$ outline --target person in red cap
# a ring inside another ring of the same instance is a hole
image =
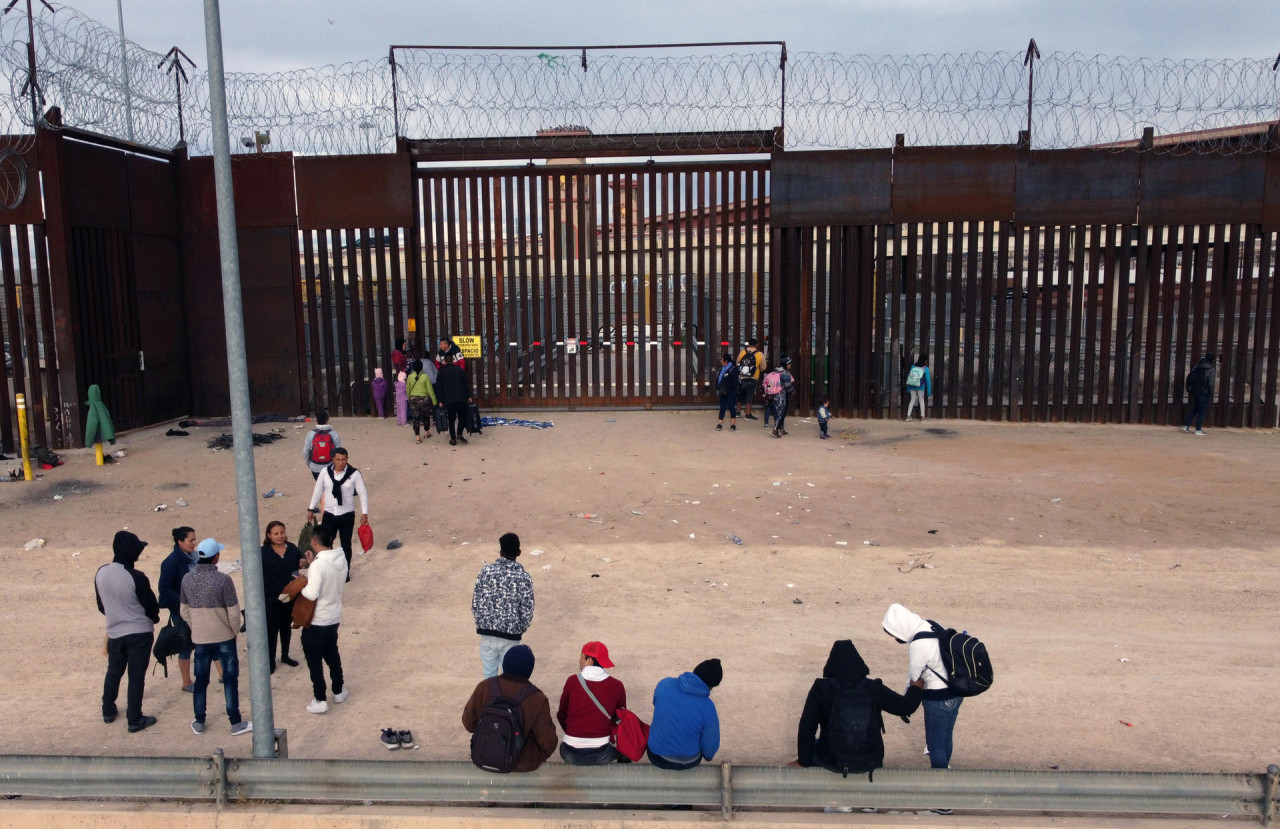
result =
[[[564,732],[564,737],[560,744],[560,755],[566,763],[574,765],[598,765],[616,762],[628,762],[610,742],[617,709],[626,707],[626,692],[623,683],[608,674],[606,669],[614,668],[606,646],[597,640],[584,644],[579,657],[579,672],[567,679],[560,698],[557,718]]]

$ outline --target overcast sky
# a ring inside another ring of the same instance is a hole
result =
[[[385,57],[390,44],[507,45],[547,46],[737,40],[787,40],[789,50],[870,54],[911,54],[1020,50],[1033,35],[1043,52],[1061,51],[1154,58],[1274,57],[1280,49],[1280,3],[1275,0],[965,0],[627,0],[471,0],[467,2],[395,2],[383,0],[221,0],[224,49],[228,71],[274,71]],[[181,47],[203,68],[207,64],[202,3],[195,0],[123,0],[126,36],[143,47],[162,53],[174,44]],[[117,24],[117,0],[72,0],[67,4],[114,29]]]

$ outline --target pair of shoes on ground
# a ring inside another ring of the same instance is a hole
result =
[[[253,725],[251,721],[242,721],[230,726],[230,732],[232,736],[238,736],[253,733]],[[200,735],[204,734],[207,726],[204,722],[193,720],[190,725],[193,733]]]
[[[723,423],[718,423],[716,427],[716,431],[723,431]],[[736,431],[736,424],[730,424],[730,431]]]
[[[830,434],[823,434],[819,435],[820,439],[825,440],[830,438]]]
[[[451,446],[458,443],[467,444],[468,442],[466,438],[459,436],[457,439],[451,438],[449,442]]]
[[[306,705],[306,709],[309,713],[316,714],[321,714],[325,713],[330,709],[327,700],[320,700],[314,699]],[[344,686],[341,692],[334,695],[334,702],[338,704],[344,703],[349,698],[349,687]]]
[[[389,750],[395,750],[402,747],[406,748],[410,748],[414,747],[414,739],[410,730],[397,730],[393,728],[383,728],[381,734],[381,742],[384,747]]]

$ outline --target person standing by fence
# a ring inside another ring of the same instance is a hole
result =
[[[410,366],[410,371],[406,379],[406,392],[413,431],[415,435],[416,443],[421,444],[422,440],[420,429],[425,429],[425,437],[430,437],[434,411],[437,401],[432,382],[423,371],[423,366],[421,360],[414,360]]]
[[[920,406],[920,420],[927,420],[927,398],[931,393],[931,372],[928,366],[928,353],[921,353],[907,373],[906,386],[910,399],[906,415],[905,421],[910,423],[913,419],[912,413],[916,406]]]
[[[147,544],[131,532],[118,531],[113,538],[113,561],[99,568],[95,575],[95,595],[99,611],[107,618],[107,670],[104,682],[102,701],[103,721],[113,723],[118,713],[116,702],[121,679],[128,673],[127,710],[128,731],[133,734],[157,723],[155,716],[144,715],[141,710],[147,669],[154,639],[154,625],[159,622],[159,605],[146,575],[136,569],[136,563]]]
[[[322,526],[328,526],[339,535],[348,570],[345,580],[350,581],[349,571],[352,553],[352,535],[355,523],[355,500],[358,495],[361,505],[360,526],[368,525],[368,494],[360,471],[349,464],[348,449],[340,447],[334,450],[333,462],[317,478],[307,513],[308,521],[316,515],[322,499],[324,503]]]
[[[1189,432],[1194,419],[1195,422],[1195,435],[1204,437],[1203,424],[1211,403],[1216,379],[1216,354],[1209,353],[1204,355],[1200,362],[1187,376],[1186,387],[1189,398],[1189,410],[1183,426],[1183,432]]]
[[[446,408],[450,435],[450,445],[455,445],[459,442],[464,444],[469,443],[463,434],[463,420],[467,404],[472,401],[471,388],[460,357],[456,355],[442,355],[442,364],[437,374],[437,384],[439,388],[439,399]]]

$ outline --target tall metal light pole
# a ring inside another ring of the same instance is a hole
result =
[[[127,43],[125,36],[122,0],[117,0],[118,20],[120,43],[121,72],[124,91],[124,100],[127,128],[127,136],[130,142],[135,140],[131,101],[131,91],[127,60]]]
[[[250,680],[254,724],[253,755],[258,758],[276,757],[274,722],[266,625],[266,611],[261,562],[249,390],[231,160],[219,4],[218,0],[204,0],[204,7],[218,227],[231,406],[244,595],[249,650]]]

